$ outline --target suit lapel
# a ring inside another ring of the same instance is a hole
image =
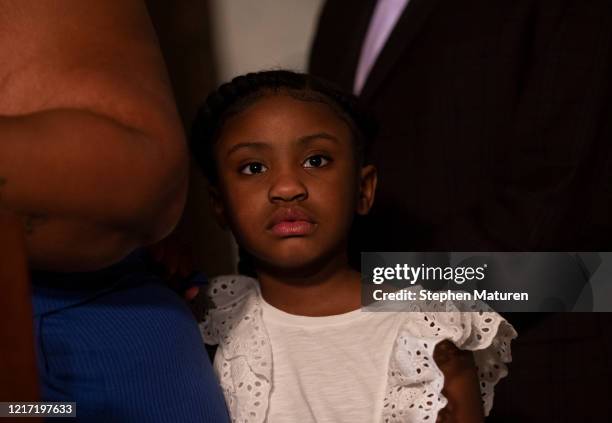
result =
[[[360,98],[365,101],[369,100],[392,69],[394,65],[422,28],[430,14],[434,9],[439,0],[409,0],[408,4],[399,19],[377,59],[369,74],[361,93]],[[355,70],[353,70],[353,81],[355,74]],[[356,60],[354,68],[358,65]]]
[[[345,8],[344,7],[343,16],[338,16],[338,20],[342,19],[349,20],[347,27],[351,29],[347,36],[345,54],[342,55],[343,59],[339,64],[341,70],[340,72],[343,88],[352,93],[353,84],[362,46],[367,32],[368,26],[376,4],[376,0],[363,0],[352,4]]]

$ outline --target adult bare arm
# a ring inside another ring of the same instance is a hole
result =
[[[23,216],[28,236],[29,259],[34,267],[68,271],[93,269],[112,263],[137,246],[155,241],[168,233],[180,216],[186,191],[187,161],[184,137],[155,37],[143,2],[135,0],[116,2],[84,2],[77,0],[60,0],[49,2],[3,0],[0,4],[0,56],[6,64],[0,72],[0,206]]]

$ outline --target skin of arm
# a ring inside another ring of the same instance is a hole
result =
[[[34,268],[63,271],[93,270],[113,263],[137,247],[157,241],[169,233],[180,217],[186,196],[188,167],[186,143],[163,62],[144,2],[137,0],[110,2],[5,0],[0,3],[0,48],[3,64],[0,75],[0,206],[23,217],[30,264]]]
[[[442,393],[448,399],[448,404],[438,415],[437,423],[484,423],[484,416],[478,379],[472,352],[459,349],[449,341],[444,341],[437,345],[434,351],[434,360],[444,375],[444,385]]]

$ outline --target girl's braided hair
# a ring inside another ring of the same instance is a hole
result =
[[[376,134],[376,125],[370,115],[362,109],[353,95],[345,93],[326,81],[310,75],[284,70],[274,70],[247,74],[237,77],[222,85],[208,96],[205,102],[199,109],[192,128],[190,140],[191,151],[197,163],[211,184],[216,185],[218,176],[214,154],[214,146],[220,131],[227,119],[241,112],[266,95],[275,94],[289,95],[299,100],[320,102],[327,105],[342,119],[347,123],[352,132],[358,159],[363,162],[367,147]]]

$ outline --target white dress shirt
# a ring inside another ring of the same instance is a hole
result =
[[[355,95],[359,95],[376,60],[407,4],[409,0],[378,0],[368,28],[364,43],[362,47],[357,69],[353,90]]]

